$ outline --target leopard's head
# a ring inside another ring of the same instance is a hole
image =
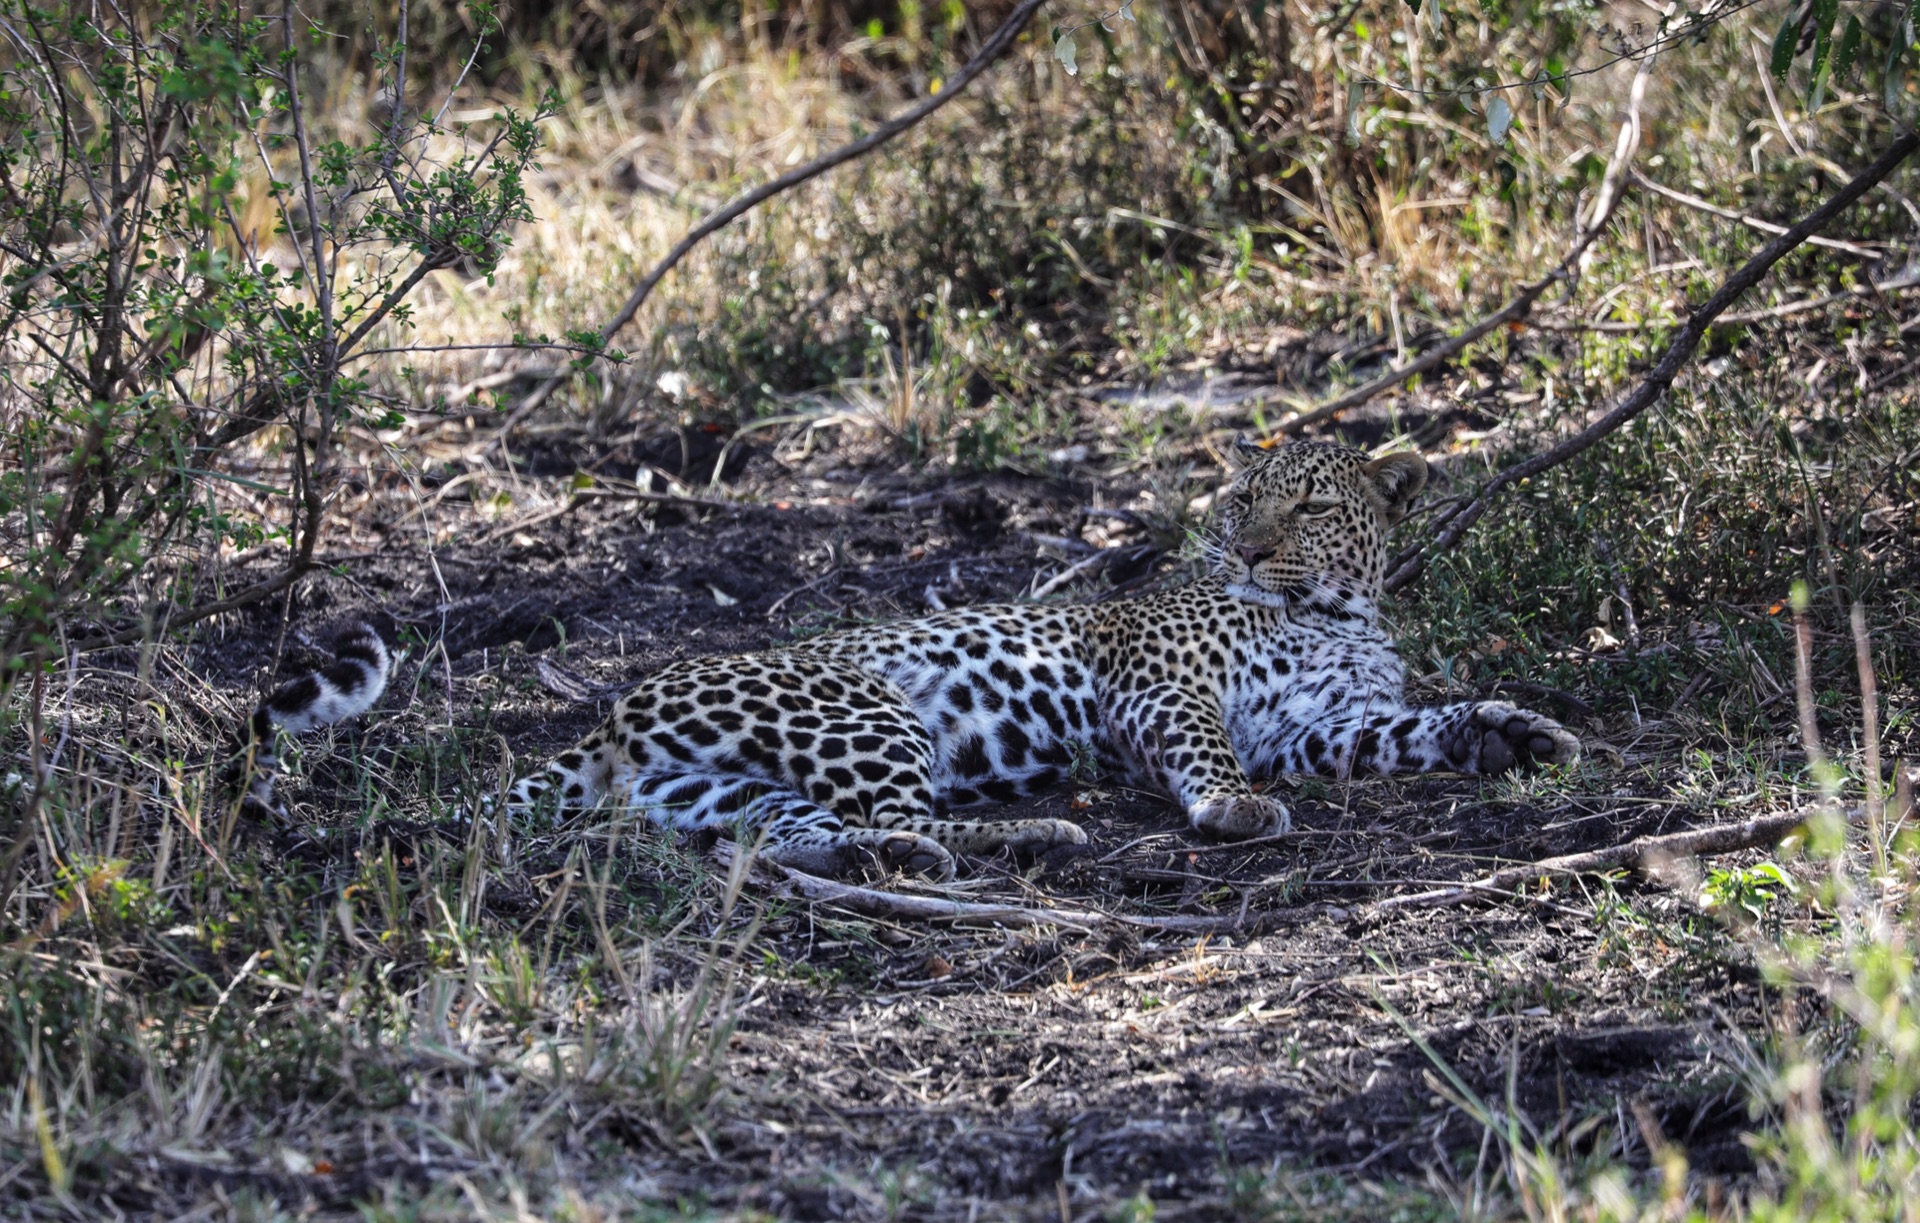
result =
[[[1244,442],[1236,449],[1244,465],[1221,497],[1221,538],[1216,562],[1234,596],[1263,604],[1370,614],[1385,575],[1387,530],[1406,516],[1428,480],[1428,464],[1418,452],[1398,452],[1370,460],[1363,452],[1338,445],[1296,442],[1268,450]]]

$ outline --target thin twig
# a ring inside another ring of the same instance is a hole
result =
[[[1616,144],[1588,215],[1587,229],[1598,230],[1603,219],[1610,216],[1624,193],[1633,156],[1637,153],[1641,138],[1640,110],[1654,60],[1651,55],[1640,60],[1630,87],[1627,110],[1616,138]],[[1582,256],[1579,266],[1583,275],[1591,268],[1592,258],[1589,253]]]
[[[1851,606],[1850,625],[1854,642],[1862,702],[1862,732],[1864,756],[1865,807],[1872,840],[1876,871],[1883,878],[1887,876],[1889,868],[1882,787],[1877,682],[1864,606],[1857,599]]]
[[[313,282],[318,301],[323,359],[329,367],[334,363],[334,322],[332,274],[324,258],[322,225],[302,100],[299,89],[292,5],[283,8],[282,20],[285,40],[289,54],[283,79],[287,90],[287,104],[292,118],[307,212],[307,237],[311,245]]]
[[[1568,70],[1547,81],[1565,90],[1567,81],[1599,74],[1628,59],[1651,60],[1674,47],[1701,36],[1705,29],[1758,5],[1761,0],[1735,0],[1729,7],[1691,12],[1682,20],[1669,24],[1663,21],[1656,36],[1645,43],[1624,49],[1595,64]],[[1461,87],[1426,89],[1404,82],[1382,79],[1355,72],[1349,79],[1411,97],[1427,99],[1473,98],[1538,85],[1539,79],[1497,79],[1492,83]],[[1767,74],[1764,60],[1758,60],[1764,85]]]
[[[282,571],[227,598],[170,614],[166,620],[167,631],[176,630],[212,616],[250,606],[283,590],[311,570],[313,563],[311,556],[303,557],[296,555]],[[84,652],[127,645],[145,639],[154,628],[143,622],[118,632],[104,634],[78,642],[73,648],[77,651]]]
[[[429,125],[430,129],[438,129],[457,94],[475,65],[480,54],[487,49],[486,37],[498,26],[491,22],[481,26],[476,33],[474,44],[469,56],[436,112],[433,119]]]
[[[1713,321],[1744,293],[1764,278],[1772,266],[1833,220],[1920,148],[1920,128],[1908,128],[1865,170],[1832,197],[1736,270],[1704,304],[1694,311],[1653,370],[1600,419],[1543,453],[1499,472],[1472,501],[1436,522],[1437,533],[1425,546],[1401,559],[1383,586],[1388,592],[1399,590],[1421,575],[1428,559],[1454,546],[1507,488],[1573,458],[1659,401],[1691,358]]]
[[[1758,231],[1777,236],[1786,232],[1788,227],[1730,209],[1715,205],[1705,199],[1682,192],[1654,181],[1637,171],[1630,171],[1630,179],[1637,186],[1696,210],[1744,224]],[[1841,240],[1816,236],[1809,236],[1808,243],[1862,257],[1876,260],[1882,257],[1883,252]]]
[[[1920,275],[1903,275],[1888,281],[1853,285],[1846,289],[1812,298],[1804,298],[1767,308],[1725,313],[1717,322],[1729,326],[1771,321],[1827,307],[1843,301],[1869,297],[1904,293],[1920,287]],[[1678,320],[1651,319],[1643,321],[1590,322],[1581,320],[1529,321],[1528,325],[1543,331],[1613,334],[1631,334],[1654,329],[1670,329],[1678,325]],[[1910,329],[1903,323],[1902,332]]]
[[[404,122],[409,32],[409,0],[400,0],[398,12],[397,44],[398,54],[392,99],[392,106],[381,164],[382,173],[395,197],[404,206],[410,203],[408,194],[394,173]]]
[[[1027,596],[1029,601],[1038,602],[1051,595],[1067,583],[1079,577],[1087,575],[1088,571],[1103,566],[1113,558],[1112,551],[1099,550],[1070,566],[1045,582]]]
[[[1806,153],[1795,136],[1785,116],[1773,87],[1771,70],[1759,47],[1750,46],[1756,71],[1777,127],[1785,142],[1796,157],[1805,159]]]
[[[596,356],[602,355],[598,350],[579,344],[522,340],[501,342],[430,345],[409,345],[361,349],[342,357],[343,361],[361,359],[379,355],[466,351],[522,350],[526,351],[549,350]],[[511,371],[515,377],[557,377],[564,371],[548,369]]]

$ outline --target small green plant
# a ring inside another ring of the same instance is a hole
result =
[[[171,911],[168,905],[154,894],[151,884],[146,880],[128,877],[129,863],[122,859],[96,863],[74,862],[56,869],[54,918],[62,920],[78,914],[99,928],[132,931],[159,926],[167,921]]]
[[[11,696],[67,648],[142,640],[162,615],[174,627],[281,592],[312,567],[329,500],[341,486],[346,431],[390,426],[397,418],[358,365],[374,338],[405,333],[413,294],[434,271],[459,264],[485,274],[530,213],[523,179],[539,151],[538,119],[503,107],[484,125],[447,124],[446,101],[421,107],[409,89],[405,41],[382,46],[374,59],[386,78],[389,117],[352,139],[314,105],[326,36],[287,10],[213,0],[172,0],[134,10],[4,0],[0,21],[10,33],[0,57],[0,410],[13,425],[0,431],[0,745],[23,720],[36,742],[46,684],[28,682],[25,710]],[[273,539],[288,545],[279,573],[235,590],[188,562],[157,573],[150,562]],[[496,26],[491,5],[474,4],[470,15],[482,42]],[[251,444],[264,442],[270,463],[240,457]]]
[[[1707,911],[1721,915],[1739,924],[1751,924],[1763,921],[1779,898],[1796,896],[1800,890],[1797,881],[1776,863],[1766,861],[1746,867],[1715,868],[1709,871],[1702,885],[1702,905]]]
[[[1114,1205],[1108,1210],[1105,1216],[1107,1223],[1153,1223],[1157,1216],[1157,1209],[1154,1201],[1143,1192]]]

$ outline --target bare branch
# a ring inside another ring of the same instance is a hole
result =
[[[1908,128],[1865,170],[1824,203],[1736,270],[1704,304],[1694,311],[1652,371],[1601,418],[1545,452],[1500,471],[1476,497],[1434,523],[1435,535],[1422,549],[1403,556],[1384,584],[1388,592],[1402,589],[1422,573],[1428,559],[1454,546],[1506,489],[1519,482],[1567,461],[1624,425],[1660,399],[1692,357],[1714,320],[1766,275],[1773,265],[1797,248],[1882,180],[1920,147],[1920,129]]]
[[[1584,260],[1593,243],[1606,228],[1621,201],[1623,176],[1639,141],[1639,110],[1652,62],[1650,55],[1636,73],[1629,96],[1628,112],[1587,223],[1577,228],[1575,245],[1548,275],[1526,286],[1502,308],[1459,335],[1434,347],[1411,361],[1306,412],[1278,424],[1273,433],[1284,437],[1363,403],[1409,379],[1436,368],[1499,327],[1527,316],[1538,299],[1555,284],[1571,283],[1576,269],[1584,270]]]
[[[175,613],[167,618],[164,628],[142,624],[116,632],[104,634],[76,643],[71,649],[81,653],[133,644],[154,635],[180,628],[215,615],[250,606],[284,590],[313,568],[309,549],[307,558],[295,557],[276,575],[244,588],[232,596]],[[317,538],[317,532],[308,531],[308,538]]]
[[[1632,171],[1631,180],[1636,186],[1698,211],[1741,223],[1758,231],[1774,235],[1785,234],[1787,227],[1711,203],[1703,199],[1653,181],[1637,171]],[[1840,240],[1816,236],[1808,237],[1809,244],[1865,258],[1877,260],[1882,257],[1883,251]]]
[[[864,914],[920,921],[942,921],[1005,926],[1064,926],[1084,930],[1113,925],[1186,933],[1223,932],[1245,928],[1246,913],[1233,917],[1184,916],[1146,917],[1078,909],[1048,909],[964,901],[943,897],[891,892],[826,879],[760,859],[781,874],[790,890],[809,900],[833,904]]]
[[[1496,871],[1480,879],[1423,892],[1386,898],[1368,907],[1363,916],[1377,917],[1394,911],[1509,898],[1516,890],[1542,879],[1627,869],[1647,869],[1678,858],[1729,853],[1776,843],[1818,813],[1813,810],[1803,809],[1782,814],[1758,817],[1737,823],[1640,838],[1599,850],[1557,857]],[[1861,818],[1858,810],[1843,813],[1851,821]]]
[[[288,91],[288,105],[293,122],[307,210],[307,235],[311,245],[313,283],[318,299],[319,313],[326,344],[331,347],[333,328],[332,272],[323,255],[322,227],[303,106],[298,85],[298,62],[290,57],[283,79]],[[289,53],[296,50],[291,5],[283,9],[283,28]],[[330,366],[332,356],[330,352],[325,355]]]

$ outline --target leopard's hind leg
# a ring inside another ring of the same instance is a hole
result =
[[[841,816],[794,791],[756,779],[716,774],[657,774],[636,776],[624,787],[623,802],[658,824],[684,829],[718,828],[728,830],[744,843],[760,842],[762,857],[812,874],[843,876],[902,870],[946,880],[954,874],[953,856],[936,840],[904,830],[848,825]]]
[[[506,805],[512,810],[546,812],[557,817],[573,811],[589,810],[601,803],[609,793],[613,783],[616,749],[612,741],[610,723],[604,723],[570,749],[559,754],[538,771],[513,783]]]
[[[785,794],[805,807],[788,806],[776,829],[787,852],[818,843],[828,862],[844,847],[939,843],[943,853],[992,853],[1006,847],[1027,853],[1086,839],[1079,827],[1060,820],[962,821],[936,815],[933,734],[902,690],[883,675],[844,660],[800,654],[777,654],[690,660],[645,680],[617,704],[605,732],[621,755],[615,774],[616,801],[633,802],[629,777],[641,778],[650,796],[657,778],[688,778],[687,804],[722,782],[758,782],[768,794]]]

